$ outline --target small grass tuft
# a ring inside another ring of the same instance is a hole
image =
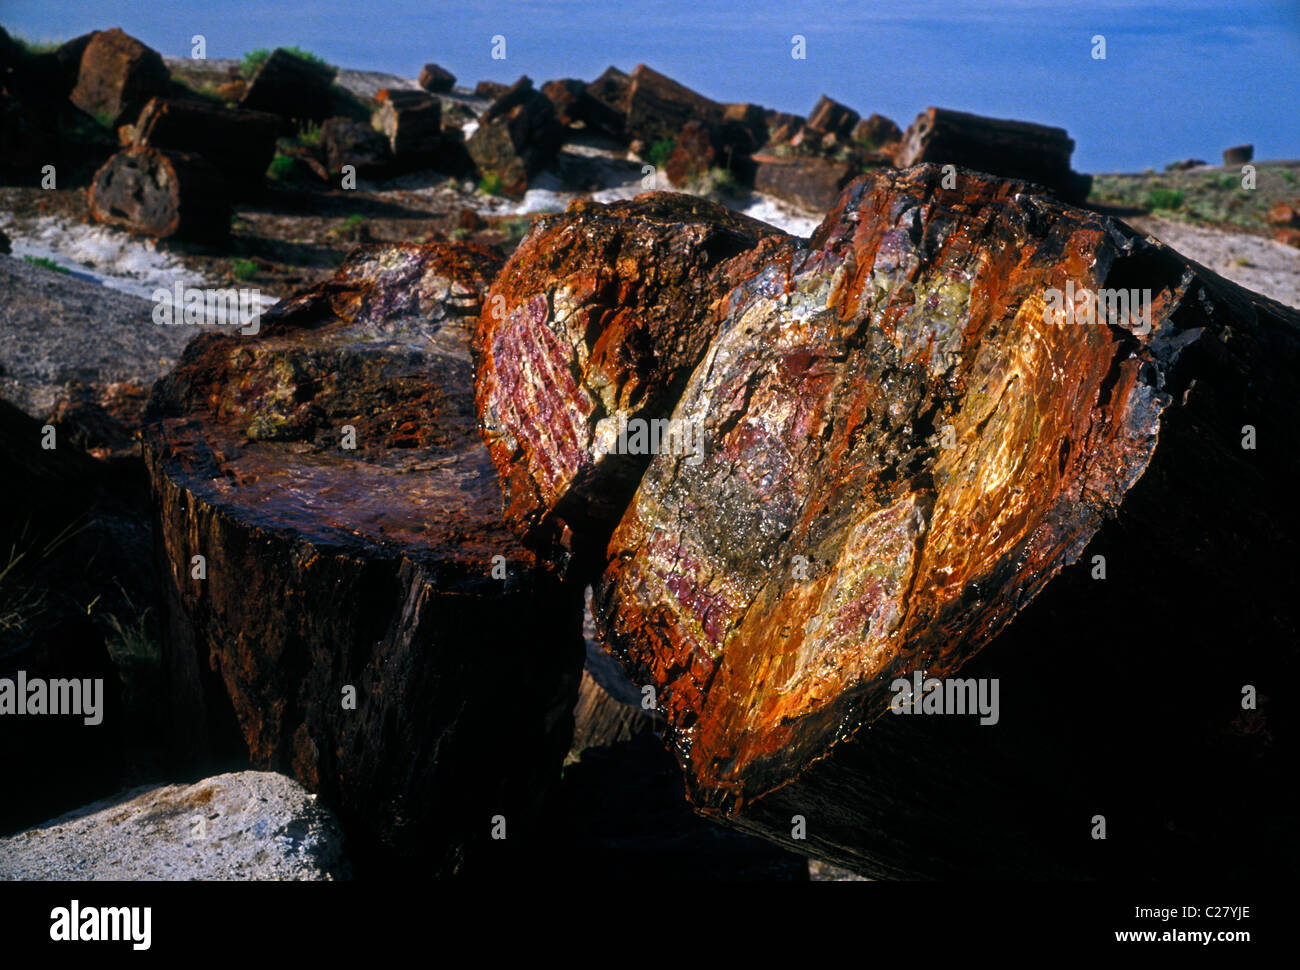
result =
[[[70,270],[51,259],[46,257],[38,257],[26,255],[22,258],[27,262],[55,272],[66,274],[70,274]]]

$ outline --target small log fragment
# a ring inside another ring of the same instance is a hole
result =
[[[280,123],[277,117],[269,113],[236,109],[197,100],[182,101],[154,98],[145,107],[134,126],[133,145],[201,155],[220,171],[230,186],[246,189],[262,185],[269,164],[275,152],[275,142]]]

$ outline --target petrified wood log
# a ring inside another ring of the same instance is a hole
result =
[[[334,806],[366,861],[415,863],[441,873],[460,871],[522,839],[568,748],[582,657],[580,593],[560,588],[509,533],[500,519],[500,488],[476,428],[467,336],[498,258],[474,244],[364,246],[351,255],[334,278],[268,310],[257,336],[205,334],[191,342],[179,366],[156,386],[145,447],[158,509],[157,529],[167,597],[165,650],[180,737],[191,744],[220,747],[222,731],[233,727],[254,765],[292,774]],[[492,817],[506,816],[508,842],[491,842]],[[206,559],[206,579],[194,579],[193,556]]]
[[[374,126],[388,138],[393,157],[399,164],[406,165],[429,163],[437,157],[443,144],[441,102],[436,96],[420,91],[382,89],[377,96],[380,106],[374,116]]]
[[[1243,873],[1299,857],[1287,777],[1292,719],[1277,699],[1295,680],[1300,522],[1288,491],[1300,468],[1293,376],[1300,364],[1300,314],[1235,286],[1122,225],[1035,194],[1030,186],[961,171],[951,191],[937,165],[858,178],[807,244],[787,240],[751,262],[751,276],[717,304],[712,340],[671,413],[703,429],[704,455],[656,454],[612,538],[594,604],[602,638],[638,683],[653,686],[694,805],[726,822],[876,876]],[[995,725],[970,717],[895,717],[899,679],[967,677],[1000,678],[1004,707]],[[561,468],[573,437],[530,440],[532,464]],[[580,351],[548,363],[549,373],[582,373]],[[1095,814],[1109,818],[1109,842],[1089,838]],[[1257,708],[1242,709],[1246,686],[1259,690]],[[500,408],[495,415],[515,435],[514,417]],[[570,520],[575,533],[601,524]]]
[[[1064,129],[1023,122],[995,119],[932,107],[920,114],[904,134],[896,158],[898,167],[903,168],[925,162],[969,168],[1007,178],[1027,180],[1045,186],[1064,201],[1078,203],[1087,199],[1092,178],[1070,170],[1070,158],[1075,144]]]
[[[809,126],[824,132],[837,134],[848,138],[861,117],[856,111],[822,94],[806,122]]]
[[[143,147],[131,147],[115,154],[95,173],[90,192],[90,211],[95,220],[153,236],[204,239],[221,238],[228,234],[231,214],[229,190],[219,170],[210,162],[198,155]]]
[[[230,186],[245,188],[260,186],[275,151],[275,143],[280,120],[270,113],[228,108],[222,105],[195,100],[183,101],[153,98],[145,107],[134,126],[133,144],[141,146],[201,155],[221,172]]]
[[[760,155],[753,158],[755,189],[781,198],[818,213],[828,210],[834,203],[840,192],[855,174],[855,166],[847,162],[815,157],[775,156]]]
[[[564,138],[564,131],[549,97],[533,89],[531,79],[525,76],[498,97],[481,117],[477,128],[466,143],[466,149],[480,173],[499,177],[503,193],[520,197],[527,188],[529,179],[553,159]]]
[[[506,515],[512,526],[561,566],[585,551],[565,536],[594,539],[586,553],[598,555],[604,539],[620,517],[649,457],[648,451],[617,453],[620,421],[666,419],[680,390],[714,334],[709,305],[745,276],[744,258],[765,236],[784,237],[781,231],[696,197],[660,192],[609,205],[576,202],[562,215],[538,218],[489,291],[476,335],[477,399],[487,441],[506,493]]]
[[[574,126],[579,124],[588,129],[603,132],[614,137],[620,137],[623,129],[623,114],[617,111],[604,101],[597,98],[590,93],[586,84],[575,79],[560,79],[546,82],[540,89],[552,102],[559,120],[564,126]]]
[[[321,121],[329,116],[331,105],[331,89],[336,70],[332,67],[315,63],[281,48],[276,48],[261,65],[249,83],[241,102],[243,108],[272,113],[288,121]]]
[[[446,93],[451,91],[456,81],[455,75],[435,63],[428,63],[422,68],[417,82],[423,89],[432,93]]]
[[[81,54],[77,82],[70,95],[73,105],[92,116],[108,115],[113,126],[132,121],[150,98],[164,93],[171,75],[158,53],[118,28],[93,33]]]

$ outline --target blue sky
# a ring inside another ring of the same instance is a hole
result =
[[[1086,171],[1139,170],[1190,156],[1216,161],[1223,147],[1253,141],[1257,158],[1300,158],[1300,0],[1158,0],[1140,3],[1127,0],[927,0],[879,2],[612,0],[324,0],[320,2],[265,0],[3,0],[0,24],[31,39],[61,38],[116,25],[169,55],[188,55],[190,35],[204,34],[210,57],[236,57],[253,48],[295,43],[341,65],[414,76],[425,61],[439,62],[470,84],[482,78],[510,81],[526,73],[538,83],[556,77],[592,78],[612,62],[628,71],[641,61],[718,100],[746,100],[805,114],[823,91],[866,114],[878,110],[905,127],[927,104],[1062,126],[1076,139],[1075,168]],[[490,59],[492,36],[506,36],[506,61]],[[807,38],[807,59],[791,59],[791,36]],[[1091,58],[1091,37],[1106,37],[1106,60]]]

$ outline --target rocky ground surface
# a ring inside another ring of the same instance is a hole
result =
[[[317,798],[292,779],[272,772],[243,771],[209,778],[191,785],[144,786],[90,805],[0,841],[0,879],[83,880],[255,880],[278,881],[349,879],[342,833],[330,812],[317,802]]]

